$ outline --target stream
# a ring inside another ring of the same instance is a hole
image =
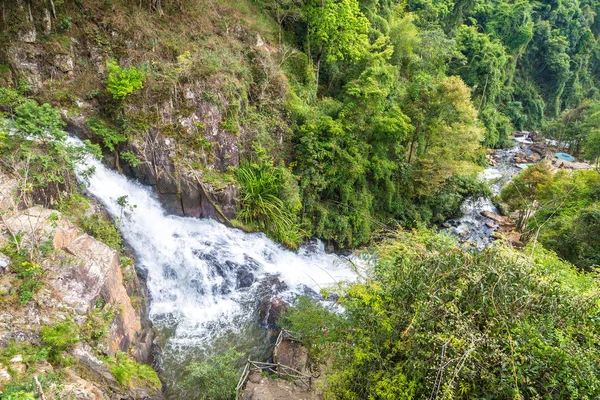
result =
[[[357,278],[346,258],[326,253],[322,244],[314,241],[294,252],[285,249],[260,233],[246,233],[240,230],[227,227],[213,220],[180,217],[166,214],[152,189],[127,178],[107,168],[99,161],[89,159],[88,164],[95,167],[95,172],[89,179],[87,191],[98,199],[116,221],[123,236],[134,252],[138,269],[146,279],[150,299],[149,314],[157,334],[157,342],[162,349],[160,362],[163,378],[169,387],[177,387],[184,378],[185,366],[194,361],[201,360],[209,353],[233,346],[254,359],[267,359],[270,345],[269,328],[269,312],[273,298],[289,301],[299,294],[305,294],[319,299],[319,289]],[[189,393],[183,397],[167,392],[169,398],[193,398],[195,394]],[[125,195],[126,205],[117,200]]]
[[[99,161],[91,159],[86,162],[96,170],[87,183],[88,193],[100,201],[115,220],[124,238],[134,252],[139,273],[145,278],[150,299],[149,314],[157,334],[156,342],[162,349],[159,362],[162,370],[161,376],[167,385],[166,398],[192,398],[198,394],[187,392],[182,397],[181,384],[185,378],[186,366],[195,361],[203,360],[207,355],[234,346],[250,358],[266,360],[269,356],[272,343],[269,314],[273,299],[289,301],[301,293],[320,299],[319,289],[356,279],[356,272],[346,258],[325,252],[324,247],[319,241],[313,241],[294,252],[287,250],[261,233],[246,233],[211,220],[167,215],[152,188],[140,184],[106,167]],[[499,212],[490,200],[485,198],[468,198],[461,207],[463,216],[447,221],[450,233],[481,248],[491,243],[494,229],[485,224],[489,220],[481,215],[482,211]],[[482,172],[481,177],[490,182],[493,194],[499,194],[501,186],[520,170],[511,160],[519,149],[518,145],[510,149],[497,150],[495,154],[496,164]]]
[[[487,225],[490,219],[481,214],[486,211],[496,214],[501,213],[489,198],[481,197],[475,198],[471,197],[466,199],[461,206],[461,216],[445,221],[448,226],[447,230],[452,234],[458,237],[461,242],[474,246],[478,249],[482,249],[487,246],[494,240],[493,235],[498,226],[491,227]],[[480,178],[488,182],[493,196],[499,195],[502,187],[505,184],[526,165],[516,165],[513,160],[516,154],[520,151],[531,154],[531,151],[527,149],[527,145],[533,143],[525,138],[515,138],[515,146],[508,148],[495,150],[492,157],[496,161],[496,165],[491,165],[486,169],[480,173]]]

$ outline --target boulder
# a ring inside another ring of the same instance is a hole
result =
[[[11,259],[7,256],[1,253],[0,254],[0,274],[2,274],[8,272],[11,263]]]
[[[308,350],[300,342],[290,338],[284,338],[274,350],[273,357],[275,363],[292,368],[303,373],[306,370],[308,361]],[[286,368],[282,366],[282,372],[286,372]]]
[[[541,160],[541,156],[537,153],[535,153],[535,152],[525,158],[529,162],[536,163],[540,161]]]
[[[546,145],[542,143],[536,143],[530,146],[529,147],[529,148],[531,151],[536,153],[540,155],[541,156],[547,156],[548,154],[548,149]]]
[[[487,211],[483,211],[482,210],[481,215],[492,220],[502,227],[505,227],[514,226],[514,224],[510,218],[506,216],[501,216],[497,214]]]
[[[289,381],[281,379],[274,379],[262,375],[261,369],[256,369],[250,373],[244,390],[241,397],[242,400],[313,400],[317,399],[316,395],[312,392]]]

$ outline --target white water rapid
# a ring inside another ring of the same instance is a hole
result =
[[[318,242],[294,252],[285,249],[262,234],[249,234],[208,219],[196,219],[167,215],[152,190],[109,169],[96,160],[88,160],[89,164],[96,168],[87,185],[88,192],[101,201],[111,215],[119,220],[118,226],[124,238],[134,251],[138,268],[145,274],[150,298],[150,318],[159,334],[163,352],[164,363],[173,365],[174,360],[184,361],[194,349],[210,347],[210,342],[226,333],[235,333],[250,325],[258,326],[261,322],[259,309],[275,295],[288,300],[299,293],[316,296],[320,289],[344,281],[353,280],[356,276],[345,260],[335,255],[327,254]],[[122,207],[116,200],[125,195],[129,206]]]
[[[486,222],[491,221],[480,213],[487,211],[498,215],[499,211],[489,198],[481,197],[479,198],[467,198],[461,206],[461,217],[448,220],[446,223],[450,226],[449,231],[459,237],[461,241],[466,242],[480,249],[490,244],[493,240],[492,234],[497,228],[487,226]],[[496,165],[489,167],[480,173],[480,178],[486,181],[490,186],[493,195],[499,196],[502,186],[506,183],[521,170],[513,161],[514,156],[519,151],[524,149],[520,145],[533,143],[523,138],[514,139],[518,142],[514,147],[507,149],[499,149],[495,151]]]

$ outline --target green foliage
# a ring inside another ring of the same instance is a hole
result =
[[[549,180],[537,187],[533,195],[538,205],[534,214],[530,219],[524,235],[532,239],[538,239],[545,247],[554,251],[562,258],[571,262],[582,269],[592,269],[600,265],[600,235],[598,235],[600,227],[600,175],[594,171],[575,171],[571,172],[559,171]]]
[[[34,392],[26,392],[22,390],[17,391],[19,392],[13,392],[5,394],[3,392],[2,396],[2,400],[35,400],[36,398]]]
[[[357,60],[364,54],[367,44],[369,22],[360,10],[358,0],[327,0],[323,1],[309,0],[305,11],[309,28],[308,37],[311,43],[315,45],[319,53],[325,52],[327,61],[343,60],[347,58]]]
[[[236,364],[242,355],[233,349],[229,349],[225,353],[212,356],[205,361],[198,363],[192,363],[186,368],[188,376],[185,382],[185,386],[192,387],[200,393],[199,399],[204,400],[229,400],[236,397],[235,389],[239,378]]]
[[[115,129],[110,127],[103,121],[95,117],[91,117],[86,120],[86,124],[90,130],[100,138],[105,148],[106,148],[110,151],[115,151],[117,144],[127,141],[127,137],[122,133]]]
[[[44,345],[48,347],[48,358],[51,362],[60,364],[69,362],[71,361],[62,354],[69,349],[75,344],[82,340],[79,335],[79,328],[73,320],[66,320],[66,321],[43,327],[41,331],[41,339]]]
[[[121,250],[122,238],[118,230],[113,222],[99,214],[93,214],[90,216],[82,216],[79,221],[80,226],[89,234],[93,236],[113,249]]]
[[[63,129],[66,125],[61,119],[59,110],[54,108],[48,104],[38,105],[34,100],[28,100],[16,107],[14,112],[15,116],[14,124],[18,130],[43,141],[52,140],[63,140],[66,135]]]
[[[117,100],[122,100],[132,93],[142,88],[146,77],[145,73],[139,70],[135,67],[124,68],[120,66],[112,59],[107,65],[108,78],[107,79],[107,91]]]
[[[268,158],[258,149],[258,160],[240,165],[237,171],[237,179],[240,185],[240,201],[241,209],[238,214],[242,221],[263,231],[275,239],[291,247],[297,247],[302,237],[297,220],[297,215],[301,206],[297,184],[293,175],[284,165],[275,166],[272,159]]]
[[[501,197],[502,201],[507,204],[509,211],[518,211],[519,215],[517,222],[517,228],[520,229],[526,224],[527,220],[530,215],[536,200],[536,194],[540,186],[547,184],[551,178],[550,165],[546,162],[541,162],[528,167],[516,176],[506,185],[502,188]]]
[[[58,203],[57,209],[66,216],[74,223],[82,228],[85,232],[114,249],[118,251],[122,251],[122,238],[113,221],[109,218],[101,214],[97,213],[90,214],[88,211],[91,205],[89,200],[79,192],[75,191]]]
[[[130,151],[125,151],[127,152],[122,152],[120,153],[120,157],[126,162],[133,168],[134,168],[138,166],[143,163],[142,162],[134,153]]]
[[[18,277],[22,281],[18,289],[19,301],[22,306],[28,303],[33,297],[36,291],[42,286],[41,281],[42,272],[41,268],[38,264],[26,261],[14,267]]]
[[[9,88],[0,87],[0,107],[5,108],[12,111],[17,107],[25,102],[26,98],[20,93],[16,90]]]
[[[12,134],[6,137],[3,144],[0,148],[0,159],[2,164],[19,182],[19,191],[28,206],[33,202],[45,204],[51,204],[57,201],[66,193],[70,192],[76,185],[75,175],[73,171],[75,165],[85,166],[86,148],[68,143],[63,129],[65,125],[61,118],[58,110],[46,104],[41,106],[31,100],[27,100],[15,108],[11,120],[3,121],[7,129],[12,129]],[[93,169],[82,169],[82,176],[93,173]]]
[[[500,247],[475,253],[459,248],[455,240],[447,235],[423,231],[400,232],[377,246],[378,263],[367,272],[367,280],[337,289],[341,296],[338,301],[345,311],[341,314],[329,312],[320,304],[306,305],[307,299],[283,317],[284,326],[306,336],[312,352],[329,361],[330,371],[326,379],[324,399],[459,398],[594,398],[600,394],[598,358],[600,349],[588,344],[600,340],[595,316],[598,312],[598,288],[595,276],[581,273],[538,245],[534,251],[527,249],[531,257]]]
[[[153,389],[160,389],[162,385],[155,371],[150,366],[138,363],[133,360],[124,352],[117,352],[116,357],[107,357],[102,360],[107,364],[116,380],[123,386],[132,388],[144,385]]]

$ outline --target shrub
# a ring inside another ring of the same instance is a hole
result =
[[[87,119],[86,124],[91,131],[95,134],[101,139],[104,146],[105,147],[112,152],[118,144],[126,141],[127,137],[123,134],[112,128],[108,126],[101,120],[95,117],[91,117]]]
[[[137,90],[141,89],[146,78],[144,73],[136,68],[135,67],[125,68],[120,67],[115,61],[110,61],[107,65],[108,76],[107,83],[107,91],[117,100],[122,100],[127,96]]]
[[[241,193],[240,199],[241,209],[238,214],[242,221],[263,231],[272,238],[292,247],[297,247],[302,237],[297,221],[297,214],[300,207],[300,203],[297,184],[293,180],[293,175],[283,165],[275,166],[272,160],[262,158],[256,162],[248,162],[241,164],[237,172],[237,179],[240,185]]]
[[[120,153],[120,157],[126,162],[133,168],[134,168],[138,166],[143,163],[142,162],[133,152],[128,151]]]
[[[597,398],[600,394],[600,368],[598,364],[600,333],[597,322],[599,291],[595,275],[581,273],[539,245],[525,250],[531,257],[500,247],[479,252],[464,252],[449,235],[421,231],[412,233],[400,232],[377,247],[378,263],[367,272],[368,279],[342,288],[339,303],[345,310],[341,315],[324,312],[321,305],[303,306],[284,316],[285,327],[307,336],[312,347],[324,359],[332,361],[328,378],[324,399],[426,398]],[[308,323],[318,316],[318,323]]]
[[[82,340],[79,335],[79,329],[75,322],[71,320],[67,320],[67,321],[43,327],[41,331],[41,338],[43,343],[49,348],[48,355],[49,360],[56,363],[62,363],[69,360],[63,358],[63,353],[76,343]]]
[[[209,400],[229,400],[235,397],[235,390],[238,380],[238,372],[236,366],[236,362],[242,355],[233,349],[229,349],[223,354],[213,356],[204,362],[198,363],[193,363],[187,367],[189,375],[185,382],[185,386],[193,388],[200,393],[200,399]]]
[[[27,135],[30,135],[43,140],[54,139],[61,140],[65,138],[66,134],[63,130],[66,124],[62,120],[59,111],[48,104],[38,105],[34,100],[27,100],[22,104],[15,108],[15,127]]]
[[[155,371],[150,366],[138,363],[133,360],[124,352],[117,352],[116,356],[104,358],[104,362],[108,365],[117,382],[126,387],[134,387],[140,385],[147,385],[154,389],[160,389],[162,385]]]

